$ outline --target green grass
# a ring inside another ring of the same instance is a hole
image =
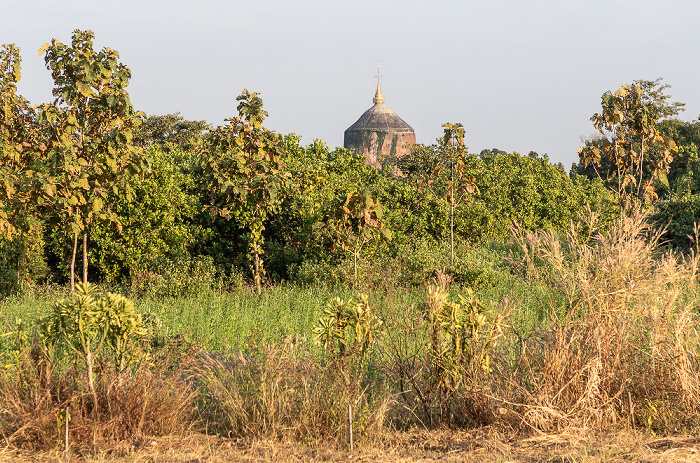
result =
[[[0,300],[0,332],[3,332],[13,327],[17,319],[21,319],[26,323],[31,323],[38,318],[48,313],[54,303],[62,297],[61,293],[53,290],[39,292],[35,291],[31,291],[21,295],[14,295]]]
[[[255,336],[257,342],[276,343],[288,336],[298,336],[310,339],[312,331],[327,303],[336,296],[345,299],[355,296],[359,293],[351,288],[329,289],[322,287],[302,287],[286,284],[266,287],[259,297],[253,290],[245,288],[232,293],[212,294],[195,297],[162,299],[156,298],[133,298],[137,311],[144,314],[151,313],[160,318],[164,336],[184,335],[187,339],[196,340],[207,350],[219,350],[226,346],[242,348],[251,336]],[[29,329],[36,319],[47,314],[56,301],[67,296],[67,289],[53,289],[49,291],[34,291],[21,295],[13,296],[0,301],[0,322],[5,322],[0,328],[0,332],[6,332],[12,329],[17,318],[21,318]],[[422,290],[395,288],[394,292],[370,292],[370,301],[378,307],[380,313],[400,311],[423,300]]]
[[[285,284],[265,288],[261,297],[247,287],[232,293],[212,294],[195,297],[161,299],[157,298],[133,298],[137,310],[144,314],[150,313],[156,315],[162,323],[162,335],[169,336],[184,335],[187,339],[195,340],[208,350],[220,350],[225,346],[242,349],[251,336],[255,336],[256,342],[276,343],[288,336],[301,336],[310,340],[312,331],[328,301],[337,296],[347,300],[360,292],[351,288],[331,289],[320,287],[302,287]],[[47,314],[56,301],[67,296],[67,288],[54,288],[50,290],[32,291],[0,300],[0,332],[11,331],[17,319],[22,319],[29,329],[36,319]],[[422,288],[409,289],[394,287],[388,290],[370,292],[370,301],[377,309],[379,314],[399,316],[417,313],[409,308],[424,301],[424,292]],[[532,307],[528,319],[537,318],[536,314],[544,310],[543,298],[512,275],[505,283],[494,287],[481,288],[476,294],[486,303],[497,304],[507,295],[528,302],[524,306]]]
[[[161,320],[164,336],[183,334],[186,338],[199,341],[205,349],[216,350],[226,345],[235,348],[243,347],[247,339],[254,333],[258,342],[276,343],[288,336],[309,336],[323,309],[330,299],[337,296],[347,298],[353,294],[352,290],[329,290],[315,287],[305,288],[287,285],[266,287],[261,297],[251,290],[243,289],[234,293],[175,299],[133,298],[135,305],[139,313],[152,313]],[[55,302],[68,294],[65,290],[40,292],[29,292],[23,295],[13,296],[0,301],[0,320],[6,326],[0,326],[0,332],[7,332],[14,326],[16,319],[21,318],[29,328],[36,319],[47,314]]]
[[[216,350],[226,345],[236,348],[243,346],[249,336],[255,333],[259,342],[274,343],[288,336],[309,336],[314,325],[329,299],[336,296],[346,297],[347,293],[289,286],[275,286],[266,289],[261,296],[245,289],[235,293],[203,297],[166,300],[149,299],[135,300],[137,309],[143,313],[153,313],[161,319],[166,336],[181,333],[201,342],[207,349]]]

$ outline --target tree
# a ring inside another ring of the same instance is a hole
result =
[[[134,134],[135,143],[147,147],[152,145],[156,145],[162,149],[167,149],[168,145],[171,144],[183,146],[194,140],[201,139],[210,128],[206,121],[193,121],[187,120],[178,113],[163,115],[152,115],[147,117],[141,125],[138,132]]]
[[[43,225],[39,217],[36,186],[41,184],[43,173],[38,168],[38,164],[46,147],[36,120],[36,111],[26,99],[17,93],[17,84],[21,78],[21,66],[20,49],[14,45],[3,45],[0,51],[0,268],[0,291],[11,290],[30,282],[44,275],[46,268],[43,252]]]
[[[678,150],[674,142],[662,136],[658,128],[658,120],[678,114],[683,105],[679,103],[667,103],[669,96],[664,94],[664,90],[669,86],[660,84],[661,78],[654,81],[636,81],[631,85],[624,85],[613,93],[609,91],[603,94],[601,98],[602,111],[593,115],[591,119],[595,127],[602,136],[597,143],[590,143],[579,149],[579,157],[585,168],[591,165],[600,167],[605,166],[605,171],[599,174],[618,195],[621,207],[628,209],[637,204],[653,201],[657,196],[654,184],[657,180],[667,184],[666,175],[674,155]],[[650,155],[650,147],[655,145],[661,148],[654,155]]]
[[[317,228],[326,230],[331,236],[335,245],[353,256],[354,279],[356,284],[358,279],[357,263],[361,252],[365,245],[377,237],[391,240],[392,235],[390,230],[385,227],[382,218],[384,209],[375,196],[368,193],[361,194],[355,191],[351,191],[342,199],[338,201],[324,223],[318,223]]]
[[[204,149],[203,158],[205,172],[209,179],[209,188],[211,195],[211,213],[228,219],[234,215],[249,231],[249,257],[258,294],[261,294],[261,278],[265,273],[262,260],[265,224],[269,215],[277,212],[282,202],[282,195],[290,183],[291,176],[285,169],[284,158],[284,144],[281,136],[263,127],[262,124],[267,114],[263,109],[262,99],[256,93],[245,89],[237,98],[239,115],[228,119],[229,124],[215,129]]]
[[[438,144],[428,147],[420,145],[415,145],[409,154],[399,160],[399,168],[413,183],[417,189],[425,195],[432,194],[436,197],[447,202],[448,207],[447,212],[449,219],[450,241],[450,265],[454,264],[455,213],[458,207],[467,201],[470,196],[477,191],[476,179],[471,173],[474,169],[473,163],[474,159],[468,156],[468,151],[464,144],[465,131],[461,123],[444,123],[444,136],[437,140]]]
[[[467,150],[464,144],[465,131],[461,123],[452,124],[447,123],[442,125],[444,129],[444,135],[440,142],[438,169],[449,169],[449,177],[446,182],[447,189],[445,195],[449,205],[450,227],[450,264],[454,265],[454,223],[455,209],[467,199],[476,189],[476,179],[469,175],[467,156]]]
[[[21,58],[19,54],[20,49],[12,44],[2,46],[0,53],[0,221],[0,236],[11,238],[16,229],[16,218],[23,215],[22,212],[35,205],[34,197],[35,193],[30,186],[35,175],[35,164],[45,146],[41,140],[36,123],[36,114],[33,108],[25,98],[17,94],[17,84],[21,78]]]
[[[94,33],[75,29],[70,47],[54,39],[41,47],[39,54],[45,53],[45,65],[51,71],[55,86],[52,92],[55,98],[53,104],[44,104],[40,115],[50,130],[50,148],[47,160],[50,176],[42,186],[43,200],[50,203],[73,236],[73,250],[70,265],[72,291],[75,284],[75,264],[79,234],[83,235],[83,282],[87,283],[88,271],[87,248],[88,228],[96,221],[110,221],[121,229],[117,216],[110,208],[111,198],[122,193],[130,200],[127,178],[143,170],[141,150],[133,145],[133,133],[143,114],[135,112],[126,89],[131,75],[129,68],[119,62],[119,53],[109,48],[96,52],[93,48]]]

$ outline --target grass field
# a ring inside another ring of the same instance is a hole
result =
[[[699,456],[692,436],[700,426],[700,359],[698,257],[667,254],[641,218],[627,218],[596,239],[581,240],[578,228],[566,236],[524,232],[513,239],[521,253],[506,260],[489,283],[470,288],[452,284],[443,273],[422,287],[407,287],[394,283],[359,289],[285,285],[266,287],[261,297],[246,287],[225,293],[210,292],[190,298],[133,297],[136,313],[154,315],[160,323],[136,342],[79,345],[54,329],[51,344],[32,334],[32,320],[50,315],[56,300],[69,297],[65,290],[40,288],[3,300],[0,309],[7,326],[0,347],[5,367],[0,375],[0,430],[8,446],[0,458],[59,459],[66,406],[71,410],[69,430],[71,455],[89,455],[95,461],[242,461],[371,460],[407,461],[440,458],[450,461],[689,461]],[[18,318],[24,319],[24,337],[13,331]],[[89,369],[83,351],[97,359]]]

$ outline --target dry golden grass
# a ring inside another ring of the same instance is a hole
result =
[[[312,354],[304,344],[289,338],[278,345],[261,345],[249,350],[246,354],[232,350],[221,353],[205,353],[190,371],[190,376],[201,392],[199,407],[201,427],[225,436],[241,436],[312,443],[322,441],[342,442],[346,436],[348,425],[348,403],[353,405],[354,440],[359,441],[382,429],[390,399],[388,395],[377,391],[377,387],[362,374],[344,374],[334,362],[322,363],[314,359]]]
[[[428,461],[502,463],[510,462],[549,463],[575,462],[579,463],[606,462],[700,462],[700,438],[687,436],[683,437],[661,438],[639,433],[628,432],[602,435],[589,433],[545,435],[527,438],[513,439],[486,430],[474,431],[437,430],[385,433],[374,445],[363,447],[354,453],[323,445],[309,446],[273,440],[240,440],[196,434],[185,437],[164,437],[126,442],[110,450],[91,456],[65,456],[58,452],[37,452],[0,450],[0,462],[74,462],[97,463],[101,462],[166,463],[283,462],[375,462],[424,462]]]
[[[96,384],[99,407],[95,407],[82,373],[71,366],[48,366],[43,357],[34,354],[36,348],[27,351],[18,368],[0,375],[0,436],[8,447],[34,450],[63,447],[64,439],[63,411],[69,406],[70,419],[68,429],[69,446],[73,452],[97,451],[102,448],[110,448],[119,442],[145,436],[155,436],[186,431],[193,426],[195,390],[179,377],[175,365],[187,362],[187,353],[165,348],[150,364],[145,363],[122,375],[107,370]]]
[[[590,429],[620,429],[631,425],[642,426],[666,433],[697,426],[700,409],[700,335],[697,330],[700,299],[698,292],[698,253],[683,258],[659,251],[660,232],[649,229],[642,214],[621,217],[609,232],[582,237],[583,230],[595,231],[595,222],[584,222],[572,227],[565,240],[549,232],[520,233],[518,239],[525,256],[521,269],[528,280],[557,289],[568,304],[564,309],[553,307],[548,320],[528,333],[519,333],[517,343],[509,349],[521,353],[515,370],[501,369],[511,378],[493,395],[503,400],[504,406],[521,416],[523,426],[537,433],[561,432],[569,428]]]

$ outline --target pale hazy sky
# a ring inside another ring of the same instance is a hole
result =
[[[317,137],[333,147],[342,145],[344,131],[373,103],[376,65],[381,63],[382,91],[387,105],[415,129],[418,143],[434,143],[444,122],[460,122],[466,127],[466,142],[472,152],[493,148],[509,151],[548,153],[552,161],[564,163],[567,169],[575,159],[581,136],[594,133],[589,117],[600,108],[600,94],[636,80],[663,77],[674,100],[687,103],[681,120],[695,120],[700,113],[700,2],[696,0],[443,0],[420,1],[358,0],[346,2],[327,0],[188,0],[91,0],[0,0],[0,43],[15,43],[22,48],[23,72],[20,92],[34,103],[51,101],[52,80],[37,49],[54,38],[69,44],[73,29],[91,29],[96,34],[96,49],[106,46],[120,51],[121,61],[133,70],[129,90],[134,106],[150,115],[179,112],[188,119],[204,119],[215,126],[236,112],[235,98],[243,88],[260,92],[269,115],[266,125],[277,132],[300,134],[305,145]]]

